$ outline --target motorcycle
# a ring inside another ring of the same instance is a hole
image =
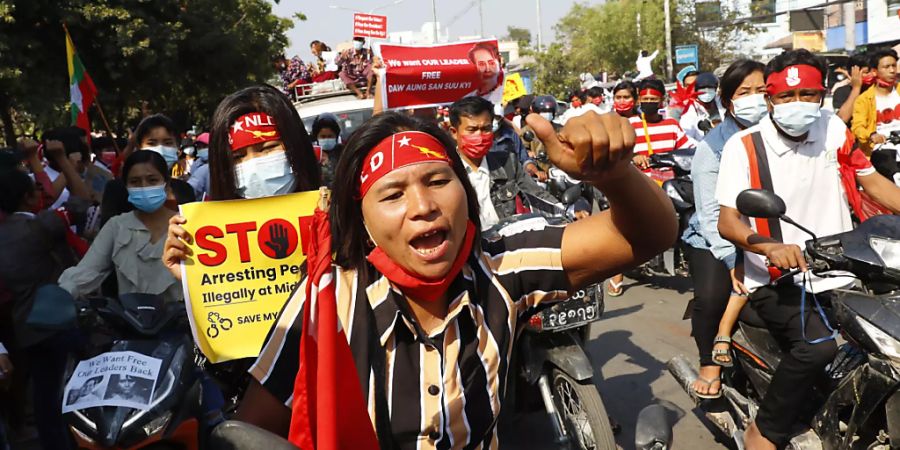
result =
[[[678,236],[682,236],[688,225],[696,209],[693,191],[693,182],[691,176],[692,159],[696,150],[692,148],[662,153],[655,153],[650,156],[650,170],[659,173],[669,173],[660,180],[662,189],[672,201],[678,220],[679,227]],[[644,275],[653,276],[689,276],[690,271],[685,246],[680,237],[675,246],[645,263],[640,267]]]
[[[512,359],[505,403],[514,413],[543,410],[549,415],[558,447],[588,450],[615,449],[614,433],[601,398],[593,382],[593,367],[584,349],[589,324],[600,319],[604,309],[602,289],[596,284],[581,289],[564,301],[540,305],[527,312],[521,319],[516,352]],[[563,217],[548,218],[535,214],[525,214],[504,219],[483,234],[486,240],[499,239],[510,230],[518,230],[568,223]]]
[[[900,187],[900,156],[897,149],[900,149],[900,130],[895,131],[891,131],[885,143],[877,145],[873,151],[871,157],[871,162],[878,172],[894,182]],[[890,148],[883,148],[887,144],[891,144]]]
[[[205,420],[210,414],[202,400],[210,394],[202,394],[201,373],[194,360],[194,349],[184,303],[166,303],[158,296],[139,294],[123,294],[118,299],[92,298],[75,302],[80,328],[90,332],[90,343],[81,361],[70,359],[66,373],[67,386],[63,404],[63,416],[79,448],[91,449],[172,448],[195,449],[203,447]],[[91,396],[91,390],[95,390],[93,400],[85,400]],[[81,380],[85,380],[79,392],[78,387]]]
[[[750,190],[741,193],[737,200],[738,210],[747,217],[777,218],[797,226],[814,237],[805,244],[810,269],[817,274],[838,270],[851,273],[862,282],[862,290],[841,289],[833,292],[830,322],[837,323],[845,343],[840,345],[834,361],[827,367],[823,383],[816,386],[816,400],[810,404],[812,419],[800,424],[804,430],[790,438],[789,449],[839,449],[860,448],[885,450],[900,447],[900,321],[900,217],[886,215],[870,218],[851,231],[824,237],[817,237],[786,216],[784,202],[770,191]],[[743,448],[743,433],[753,420],[782,355],[782,348],[748,305],[741,314],[732,344],[733,367],[723,369],[720,399],[705,401],[693,398],[716,429],[732,439],[738,448]],[[668,362],[668,370],[690,396],[697,373],[686,357],[681,354]],[[784,276],[792,276],[799,271],[793,271]]]

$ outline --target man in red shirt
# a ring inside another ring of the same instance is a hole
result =
[[[696,143],[684,133],[677,120],[670,118],[663,118],[659,111],[664,107],[665,93],[665,88],[661,80],[643,80],[638,87],[638,100],[640,104],[640,114],[629,118],[629,121],[634,128],[636,133],[633,162],[637,166],[647,172],[650,162],[649,156],[655,153],[667,152],[677,149],[694,147]]]

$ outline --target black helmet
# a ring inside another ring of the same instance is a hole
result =
[[[558,106],[555,97],[548,95],[543,95],[535,97],[531,105],[532,111],[536,113],[551,113],[556,115]]]
[[[717,77],[713,73],[707,72],[702,72],[697,75],[695,83],[695,89],[706,88],[717,88],[719,83]]]

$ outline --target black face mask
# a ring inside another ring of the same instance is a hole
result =
[[[660,104],[656,102],[641,102],[640,107],[641,111],[645,114],[652,115],[656,115],[660,108]]]

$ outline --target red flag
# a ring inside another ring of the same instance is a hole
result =
[[[332,265],[330,228],[327,213],[317,207],[312,221],[307,259],[308,277],[306,288],[306,301],[303,311],[303,331],[300,344],[300,367],[295,381],[289,439],[295,445],[305,450],[379,450],[378,442],[368,411],[347,338],[338,320],[333,270]],[[338,409],[342,418],[339,422]]]

